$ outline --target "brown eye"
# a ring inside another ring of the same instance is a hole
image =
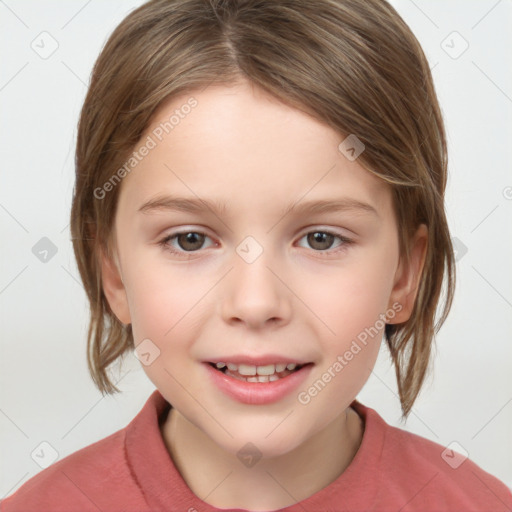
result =
[[[203,234],[195,232],[189,232],[185,233],[181,233],[175,236],[175,237],[180,248],[186,251],[192,251],[200,249],[204,242],[205,237]]]
[[[317,231],[317,232],[308,233],[307,238],[308,242],[312,248],[319,250],[326,250],[330,249],[334,240],[335,236],[329,233]]]
[[[314,231],[311,231],[302,236],[301,240],[306,238],[307,246],[314,251],[322,255],[324,252],[326,256],[332,253],[336,253],[348,248],[349,245],[354,243],[353,240],[349,239],[342,235],[325,230],[318,230]],[[338,244],[334,245],[337,238]]]
[[[159,245],[163,247],[167,251],[177,256],[185,256],[192,255],[202,249],[206,239],[211,238],[204,234],[205,233],[190,231],[183,231],[168,236],[159,242]]]

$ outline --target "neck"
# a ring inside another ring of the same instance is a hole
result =
[[[244,467],[235,453],[229,453],[172,407],[162,429],[164,440],[174,464],[191,491],[199,498],[212,506],[220,508],[238,508],[256,511],[273,510],[287,507],[307,498],[335,481],[350,464],[361,444],[363,432],[363,421],[350,406],[324,428],[293,450],[277,457],[260,459],[253,467]]]

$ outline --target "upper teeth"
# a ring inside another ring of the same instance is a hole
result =
[[[252,365],[227,363],[227,366],[230,371],[237,371],[242,375],[248,375],[246,376],[255,375],[271,375],[277,372],[277,373],[282,372],[286,369],[290,370],[294,370],[298,366],[294,363],[284,364],[271,364],[263,366],[258,366]],[[216,367],[220,369],[226,366],[226,363],[222,362],[216,363]]]

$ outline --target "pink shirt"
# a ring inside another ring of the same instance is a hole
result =
[[[38,473],[0,503],[1,512],[99,512],[139,512],[152,511],[211,512],[219,510],[206,503],[193,494],[177,470],[165,446],[159,426],[165,420],[170,406],[156,389],[136,417],[124,428],[101,440],[77,451]],[[396,512],[425,511],[484,511],[503,512],[512,510],[512,493],[503,483],[467,459],[457,468],[453,468],[459,457],[439,444],[387,424],[376,411],[355,400],[351,405],[364,420],[365,428],[361,445],[350,465],[335,481],[308,498],[281,510],[288,512],[363,511]]]

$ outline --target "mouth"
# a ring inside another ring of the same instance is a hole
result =
[[[271,404],[290,396],[298,388],[304,384],[311,374],[314,364],[313,362],[305,363],[297,361],[286,361],[279,356],[275,358],[269,355],[260,357],[258,361],[242,355],[241,357],[236,356],[225,362],[218,362],[204,361],[203,364],[207,371],[209,382],[226,396],[235,401],[249,405],[266,405]],[[249,364],[259,362],[261,365]]]
[[[304,367],[313,365],[313,363],[300,364],[292,363],[287,363],[270,364],[262,366],[217,362],[208,362],[208,364],[217,371],[226,375],[234,379],[246,382],[258,382],[262,383],[278,381],[300,370]]]

